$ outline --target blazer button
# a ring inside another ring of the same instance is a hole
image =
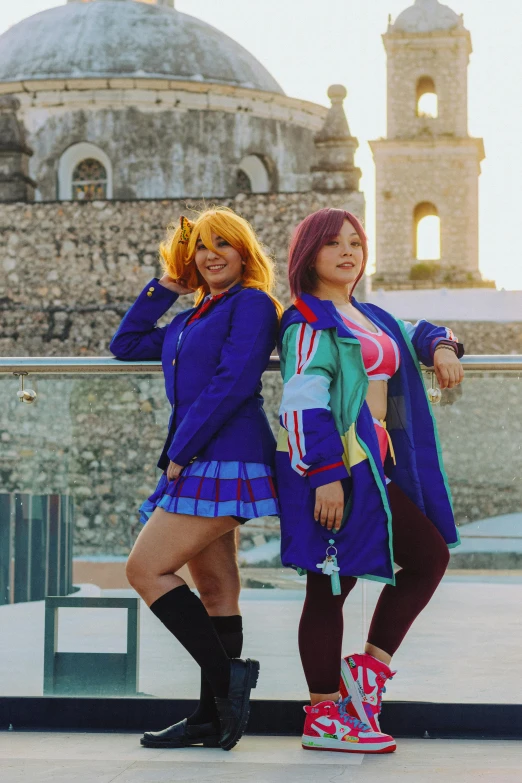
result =
[[[148,297],[152,297],[152,292],[150,291],[148,291],[147,294]]]
[[[155,290],[155,287],[151,286],[148,290],[152,292],[153,291]]]

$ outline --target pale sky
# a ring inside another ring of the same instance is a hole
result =
[[[361,185],[367,200],[366,221],[372,245],[374,233],[374,167],[367,141],[386,134],[386,60],[380,36],[385,31],[389,12],[394,17],[410,4],[409,0],[254,0],[177,0],[176,7],[214,25],[242,44],[266,66],[288,95],[327,105],[326,90],[331,83],[343,83],[348,89],[346,108],[351,130],[361,143],[355,160],[364,173]],[[464,15],[465,24],[472,34],[473,50],[469,70],[469,132],[484,138],[486,151],[480,182],[480,267],[484,276],[497,281],[498,287],[522,289],[522,264],[518,243],[522,220],[522,7],[519,0],[450,0],[451,8]],[[56,5],[64,4],[65,0],[20,0],[8,4],[3,0],[0,9],[0,33],[23,18]]]

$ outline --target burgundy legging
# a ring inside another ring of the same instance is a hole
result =
[[[396,586],[385,585],[378,600],[368,634],[368,642],[391,655],[395,653],[414,620],[428,603],[445,573],[449,559],[448,547],[435,526],[395,484],[390,483],[388,487],[392,516],[394,559],[401,570],[396,574]],[[341,577],[341,596],[332,595],[330,578],[308,571],[306,596],[299,628],[299,648],[305,676],[311,693],[335,693],[339,687],[340,664],[343,630],[343,603],[358,580],[350,576]]]

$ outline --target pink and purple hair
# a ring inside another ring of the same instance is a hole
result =
[[[350,296],[364,273],[368,256],[367,236],[359,220],[352,214],[344,210],[333,208],[325,208],[307,216],[296,228],[290,245],[289,254],[288,272],[291,294],[295,299],[303,293],[312,293],[316,284],[316,277],[313,265],[321,248],[330,241],[337,237],[345,220],[350,222],[359,236],[363,251],[363,262],[361,270],[352,287]]]

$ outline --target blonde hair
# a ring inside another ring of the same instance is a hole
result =
[[[186,286],[195,290],[195,302],[197,306],[209,292],[209,286],[200,274],[195,263],[196,248],[199,238],[204,243],[205,247],[219,254],[212,244],[212,236],[213,232],[229,243],[241,256],[245,263],[241,285],[246,288],[254,288],[265,292],[273,301],[280,319],[284,309],[282,305],[272,293],[275,281],[275,266],[273,261],[264,251],[250,223],[227,207],[214,207],[206,210],[199,214],[195,221],[183,220],[184,226],[169,227],[167,238],[161,244],[159,249],[162,265],[165,273],[175,280],[183,280]]]

